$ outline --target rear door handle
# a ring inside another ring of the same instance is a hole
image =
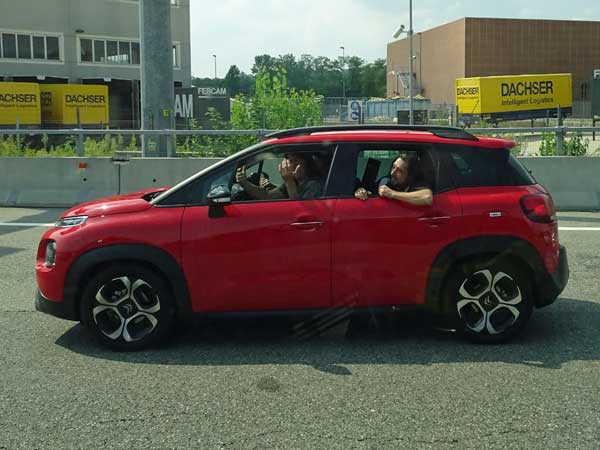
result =
[[[309,221],[305,222],[295,222],[290,224],[290,226],[297,229],[306,230],[313,230],[318,228],[324,225],[324,222],[318,221],[313,221],[307,222]]]
[[[426,217],[418,219],[418,221],[434,224],[439,224],[445,222],[447,222],[450,218],[450,216],[439,216],[435,217]]]

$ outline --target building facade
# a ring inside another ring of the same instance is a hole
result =
[[[139,2],[135,0],[22,0],[16,2],[9,0],[0,0],[0,81],[51,83],[100,84],[108,86],[110,107],[111,126],[127,128],[140,126],[140,35]],[[171,0],[171,24],[173,48],[173,76],[177,87],[189,87],[191,83],[190,12],[189,0]]]
[[[413,35],[413,83],[416,92],[432,100],[434,104],[455,104],[454,83],[456,78],[504,75],[559,73],[572,73],[573,102],[589,102],[591,98],[590,82],[594,69],[600,69],[600,22],[551,20],[465,18]],[[387,82],[387,98],[404,94],[402,87],[408,77],[408,38],[387,44],[388,73]]]

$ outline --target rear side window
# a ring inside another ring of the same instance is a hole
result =
[[[446,167],[451,171],[457,187],[500,186],[511,186],[536,184],[535,180],[517,159],[512,155],[508,149],[487,149],[463,146],[452,146],[449,151],[442,150],[446,155]]]

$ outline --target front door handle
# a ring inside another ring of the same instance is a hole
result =
[[[428,224],[433,226],[437,226],[442,224],[448,221],[452,217],[448,216],[438,216],[434,217],[426,217],[418,219],[418,221],[427,223]]]

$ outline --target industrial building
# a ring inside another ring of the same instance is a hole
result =
[[[595,69],[600,69],[600,22],[583,21],[475,18],[467,17],[426,31],[415,33],[413,37],[413,95],[420,94],[430,99],[435,104],[455,104],[455,80],[459,78],[504,75],[572,73],[573,107],[574,115],[589,116],[591,93],[590,81]],[[408,38],[387,44],[388,75],[387,80],[387,98],[408,96]]]
[[[110,127],[135,128],[140,125],[140,35],[139,2],[135,0],[23,0],[18,1],[0,0],[0,81],[26,82],[59,84],[63,83],[105,85],[109,87]],[[191,87],[190,12],[189,0],[171,0],[171,23],[173,50],[173,75],[176,87]]]

